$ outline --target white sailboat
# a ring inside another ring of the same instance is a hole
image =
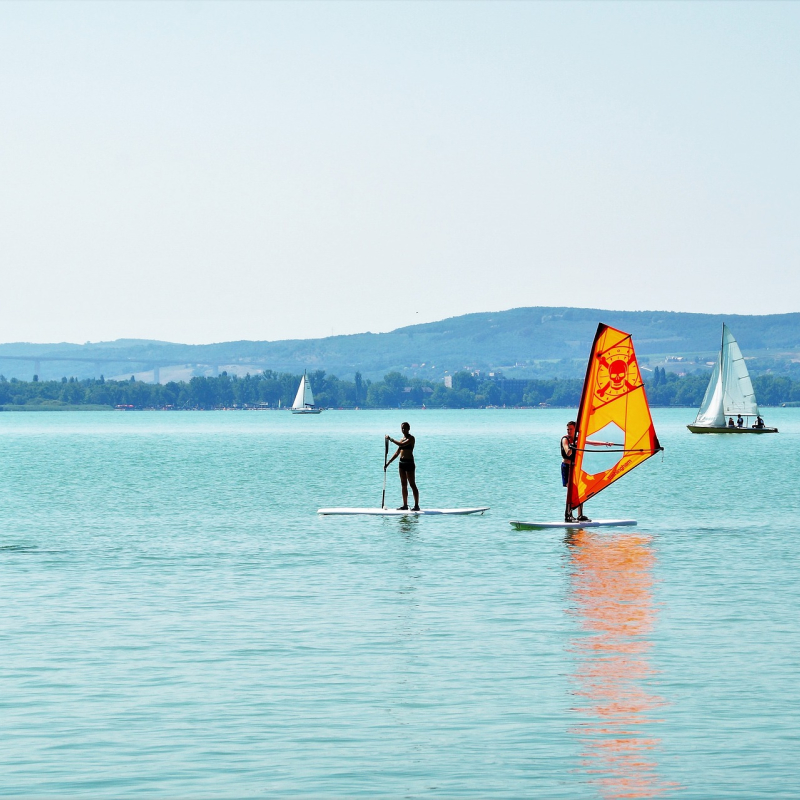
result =
[[[752,384],[746,364],[736,340],[726,325],[723,323],[721,348],[717,362],[714,366],[706,392],[694,423],[686,427],[693,433],[777,433],[778,429],[764,426],[761,419]],[[746,420],[742,427],[728,425],[728,420],[741,416]],[[752,419],[752,426],[747,425]]]
[[[315,407],[313,395],[309,379],[308,380],[305,370],[302,378],[293,404],[291,410],[293,414],[321,414],[322,408]]]

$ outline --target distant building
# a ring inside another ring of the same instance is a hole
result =
[[[497,382],[501,389],[508,392],[515,392],[520,393],[525,392],[528,388],[528,379],[508,379],[500,378]]]
[[[447,375],[445,376],[444,377],[444,386],[451,389],[452,387],[452,377],[451,375]]]

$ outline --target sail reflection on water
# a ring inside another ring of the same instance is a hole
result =
[[[659,723],[657,712],[666,701],[648,688],[655,674],[648,658],[652,645],[650,638],[657,615],[652,593],[654,556],[650,536],[639,534],[599,535],[583,529],[567,536],[571,589],[571,611],[579,619],[582,630],[571,643],[576,659],[574,683],[578,703],[573,710],[582,720],[573,730],[582,740],[581,765],[604,798],[642,798],[659,796],[680,787],[665,781],[659,776],[657,758],[660,742],[652,733]]]

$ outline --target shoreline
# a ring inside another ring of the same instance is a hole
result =
[[[78,412],[97,411],[120,412],[281,412],[288,412],[289,408],[222,407],[210,408],[172,408],[156,407],[118,408],[107,405],[88,404],[84,405],[43,405],[31,404],[21,405],[5,404],[0,406],[0,412],[18,413],[23,412]],[[527,411],[574,410],[577,406],[569,405],[567,406],[548,406],[544,408],[533,406],[509,406],[505,407],[487,406],[454,408],[448,407],[405,407],[401,408],[389,406],[385,407],[358,408],[325,408],[326,412],[415,411],[459,411],[463,410],[508,411]],[[694,406],[685,405],[650,405],[651,409],[694,409]],[[760,406],[764,408],[800,408],[800,403],[793,402],[774,406]]]

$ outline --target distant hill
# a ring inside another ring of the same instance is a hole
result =
[[[632,333],[643,364],[667,364],[668,369],[700,368],[717,352],[722,321],[729,323],[754,371],[800,372],[800,313],[755,316],[646,311],[617,311],[563,307],[532,307],[465,315],[377,334],[365,333],[305,340],[243,341],[203,345],[187,345],[144,340],[118,340],[114,342],[78,344],[0,344],[0,372],[8,378],[30,379],[36,368],[41,378],[118,376],[157,377],[162,382],[225,370],[242,374],[264,369],[297,373],[305,369],[323,369],[344,379],[359,371],[367,378],[378,378],[393,368],[418,377],[436,378],[461,369],[497,371],[521,377],[567,377],[580,375],[599,320]]]

